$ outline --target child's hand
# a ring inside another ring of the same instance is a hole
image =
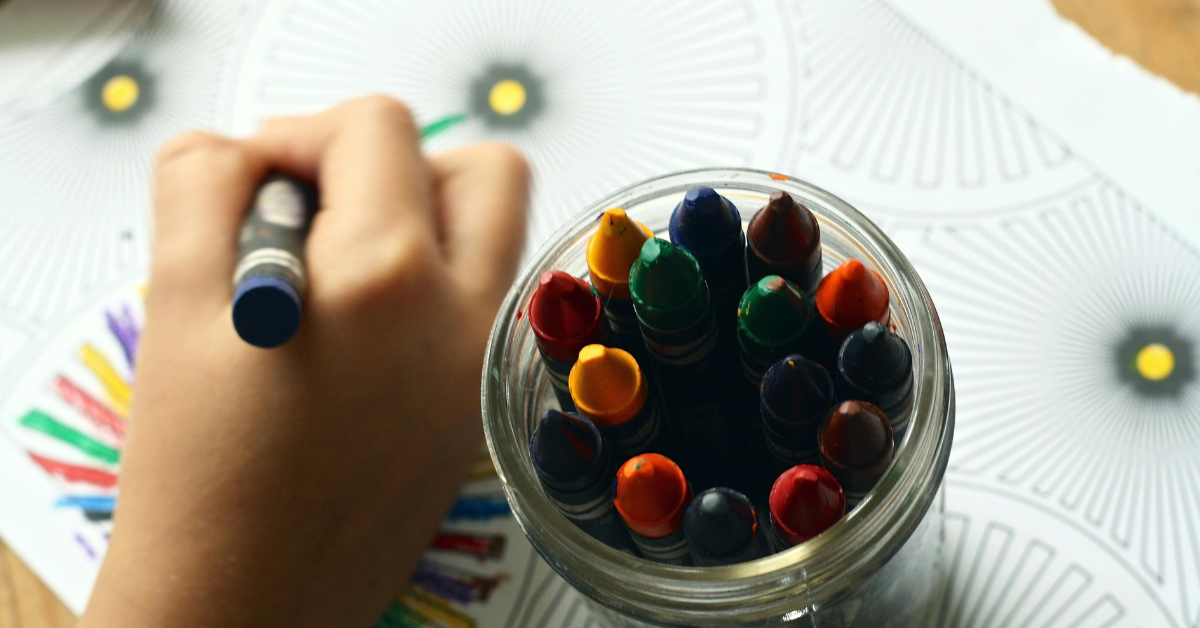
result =
[[[484,145],[423,159],[411,116],[401,104],[385,97],[367,97],[312,117],[271,120],[255,138],[237,141],[196,133],[175,138],[162,149],[157,166],[156,237],[130,431],[125,448],[114,536],[83,626],[349,626],[368,627],[406,581],[455,495],[480,444],[479,391],[485,342],[498,305],[510,285],[523,241],[528,174],[522,156],[504,145]],[[307,244],[308,288],[303,322],[296,336],[280,348],[263,351],[242,341],[233,330],[230,309],[238,230],[256,187],[270,167],[318,182],[322,201]]]

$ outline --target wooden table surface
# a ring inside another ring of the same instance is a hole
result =
[[[1200,93],[1200,0],[1052,0],[1062,15],[1074,21],[1115,52],[1128,56],[1147,69],[1168,79],[1188,91]],[[0,541],[0,628],[55,628],[71,626],[76,618],[4,544]]]

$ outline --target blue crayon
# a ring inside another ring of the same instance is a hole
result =
[[[239,239],[239,254],[233,278],[234,290],[232,313],[234,328],[242,339],[255,347],[270,348],[282,345],[294,335],[300,324],[307,281],[304,248],[312,218],[318,205],[317,188],[276,172],[270,174],[259,188],[243,223]]]
[[[877,322],[871,322],[849,335],[843,343],[837,356],[836,383],[841,398],[866,401],[880,408],[889,420],[896,443],[900,441],[906,430],[913,407],[913,382],[911,353],[904,339]]]
[[[529,444],[530,454],[533,466],[551,502],[570,521],[593,537],[615,549],[635,555],[639,555],[633,542],[623,524],[612,500],[612,490],[616,469],[609,449],[597,427],[585,418],[551,409],[543,414]]]
[[[478,497],[466,497],[460,498],[455,502],[446,518],[450,521],[461,520],[485,520],[499,517],[508,516],[511,512],[507,500],[502,496],[480,496]]]
[[[709,289],[713,308],[721,333],[730,340],[734,337],[738,304],[747,287],[745,255],[746,242],[740,215],[735,205],[711,188],[699,187],[688,191],[672,213],[669,224],[670,241],[692,254],[699,264]]]
[[[729,488],[717,487],[702,492],[694,498],[684,517],[684,529],[693,563],[698,566],[713,566],[734,564],[754,560],[768,554],[765,535],[754,504],[744,495]]]

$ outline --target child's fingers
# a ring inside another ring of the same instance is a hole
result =
[[[151,283],[152,291],[162,286],[180,287],[189,301],[211,299],[214,304],[226,305],[232,290],[231,279],[236,261],[238,230],[257,186],[264,175],[267,167],[259,155],[226,138],[199,132],[189,132],[167,142],[159,152],[155,176],[155,240]]]
[[[429,161],[434,172],[445,250],[452,273],[465,287],[500,298],[506,292],[512,280],[524,241],[530,172],[524,158],[515,148],[499,143],[484,143],[432,157]]]
[[[265,122],[256,136],[244,140],[246,144],[262,154],[272,165],[292,174],[317,181],[321,190],[323,211],[328,213],[317,222],[336,225],[338,231],[355,240],[392,237],[399,229],[425,231],[433,238],[432,198],[426,164],[419,151],[418,136],[411,114],[403,104],[387,96],[368,96],[353,100],[313,116],[275,119]]]

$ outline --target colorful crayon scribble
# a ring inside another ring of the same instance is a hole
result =
[[[504,496],[479,496],[463,497],[457,500],[446,517],[446,521],[469,520],[487,520],[499,517],[509,516],[511,512],[509,505]]]

